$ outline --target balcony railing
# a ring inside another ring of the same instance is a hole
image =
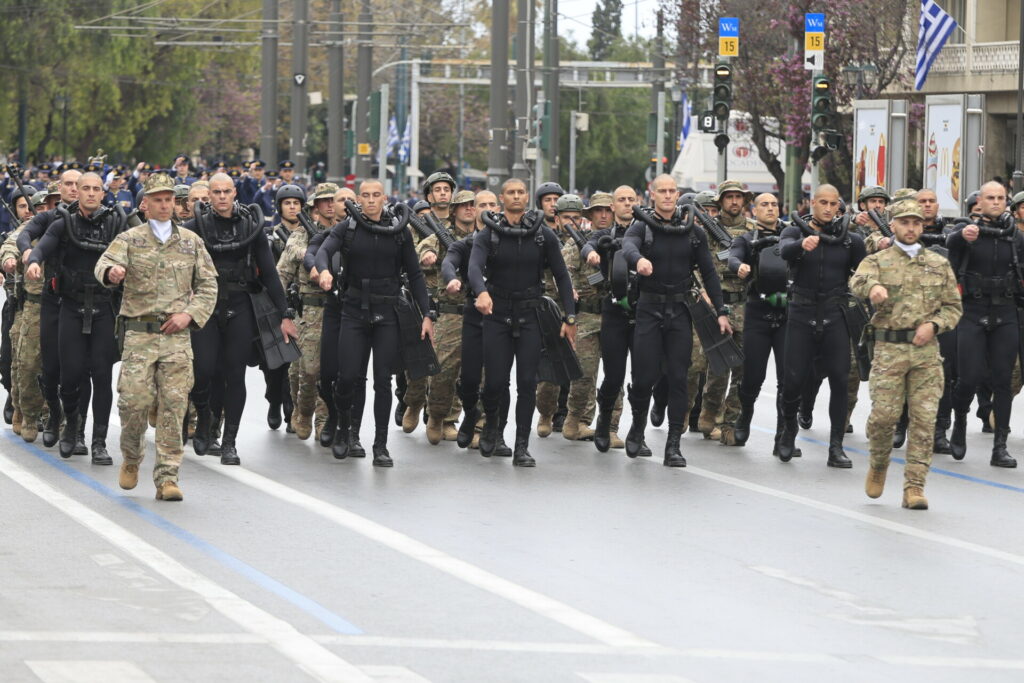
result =
[[[931,74],[962,74],[966,75],[1016,73],[1020,46],[1019,41],[1005,41],[1006,42],[977,43],[970,45],[946,45],[936,58],[931,70]]]

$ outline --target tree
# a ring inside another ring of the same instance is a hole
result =
[[[592,13],[592,33],[587,44],[591,59],[595,61],[603,61],[607,59],[615,41],[621,41],[622,37],[621,30],[622,0],[600,0]]]

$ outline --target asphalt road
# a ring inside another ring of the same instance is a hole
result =
[[[129,493],[117,488],[117,467],[93,467],[86,456],[63,461],[50,449],[25,444],[8,429],[0,433],[0,514],[4,520],[0,567],[0,679],[6,682],[337,681],[566,681],[658,683],[741,681],[1021,681],[1024,555],[1024,472],[988,466],[988,440],[972,417],[968,456],[962,463],[937,455],[926,492],[933,508],[924,513],[900,509],[901,467],[893,465],[884,497],[874,502],[862,493],[867,461],[863,428],[869,405],[864,385],[848,444],[853,470],[826,468],[825,388],[821,393],[816,427],[800,435],[804,456],[785,465],[771,456],[774,394],[761,394],[753,437],[745,448],[727,448],[686,434],[682,445],[690,467],[670,470],[659,463],[665,428],[648,430],[655,458],[630,460],[620,450],[601,455],[589,443],[533,438],[536,469],[514,469],[508,459],[485,459],[450,443],[428,446],[422,428],[412,435],[391,431],[392,470],[374,469],[368,460],[335,461],[324,448],[266,429],[261,375],[249,372],[249,399],[239,445],[242,467],[222,467],[216,458],[187,455],[181,474],[184,503],[156,502],[148,475]],[[1024,415],[1012,422],[1011,451],[1021,457]],[[116,415],[109,445],[118,462]],[[364,424],[364,442],[369,446],[373,425]]]

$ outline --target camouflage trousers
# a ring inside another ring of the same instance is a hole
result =
[[[153,473],[154,482],[158,486],[167,481],[176,482],[183,454],[181,430],[193,383],[193,356],[188,330],[171,335],[155,334],[131,330],[126,333],[118,385],[118,407],[122,427],[120,439],[122,454],[126,463],[140,465],[144,457],[144,442],[150,407],[156,402],[157,407],[156,430],[156,462]]]
[[[18,342],[11,348],[15,348],[14,359],[13,381],[17,386],[18,403],[25,421],[30,423],[38,419],[43,411],[44,401],[38,378],[41,372],[40,317],[41,303],[26,300],[22,309],[18,314]],[[12,328],[12,346],[14,332]]]
[[[598,376],[601,357],[600,332],[601,314],[581,313],[578,317],[578,333],[575,350],[583,375],[580,379],[571,382],[567,403],[568,415],[575,417],[583,424],[590,425],[595,417],[597,398]],[[536,409],[542,415],[551,416],[557,412],[560,386],[547,382],[540,382],[538,386],[536,396]],[[622,409],[622,393],[621,389],[616,399],[612,415],[613,432],[617,426]]]
[[[326,420],[327,408],[318,391],[318,383],[320,371],[320,352],[323,318],[323,306],[304,306],[302,318],[298,321],[299,338],[297,343],[302,355],[298,360],[289,365],[289,388],[296,411],[303,415],[315,414],[318,426]]]
[[[11,367],[9,396],[14,409],[20,411],[20,392],[18,384],[19,365],[18,360],[18,344],[20,333],[21,312],[17,310],[17,306],[13,306],[13,317],[11,327],[9,332],[11,351]]]
[[[434,347],[441,368],[439,373],[429,378],[426,403],[428,416],[441,419],[446,423],[454,423],[458,421],[462,406],[455,390],[461,369],[463,316],[456,313],[442,313],[435,325]]]
[[[700,418],[701,422],[709,422],[717,426],[732,425],[739,416],[740,408],[738,393],[742,378],[742,364],[723,375],[717,375],[708,371],[704,391]],[[738,303],[732,305],[729,320],[734,332],[733,337],[742,350],[743,338],[744,304]]]
[[[872,407],[867,426],[871,467],[882,468],[889,464],[892,447],[892,434],[906,402],[909,408],[909,423],[906,449],[905,482],[904,487],[916,486],[923,487],[931,463],[936,415],[944,387],[943,368],[938,343],[934,341],[922,347],[906,344],[876,342],[869,384]]]
[[[687,405],[685,414],[687,421],[697,399],[698,389],[700,385],[700,376],[707,372],[707,360],[702,347],[695,332],[694,331],[692,340],[691,363],[687,375]]]

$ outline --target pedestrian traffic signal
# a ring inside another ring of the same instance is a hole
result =
[[[812,82],[812,111],[811,116],[812,130],[816,133],[835,129],[835,110],[830,78],[823,76],[815,76]]]
[[[728,120],[730,113],[732,101],[732,70],[730,66],[726,64],[719,64],[715,67],[713,97],[713,111],[716,118],[721,121]]]

